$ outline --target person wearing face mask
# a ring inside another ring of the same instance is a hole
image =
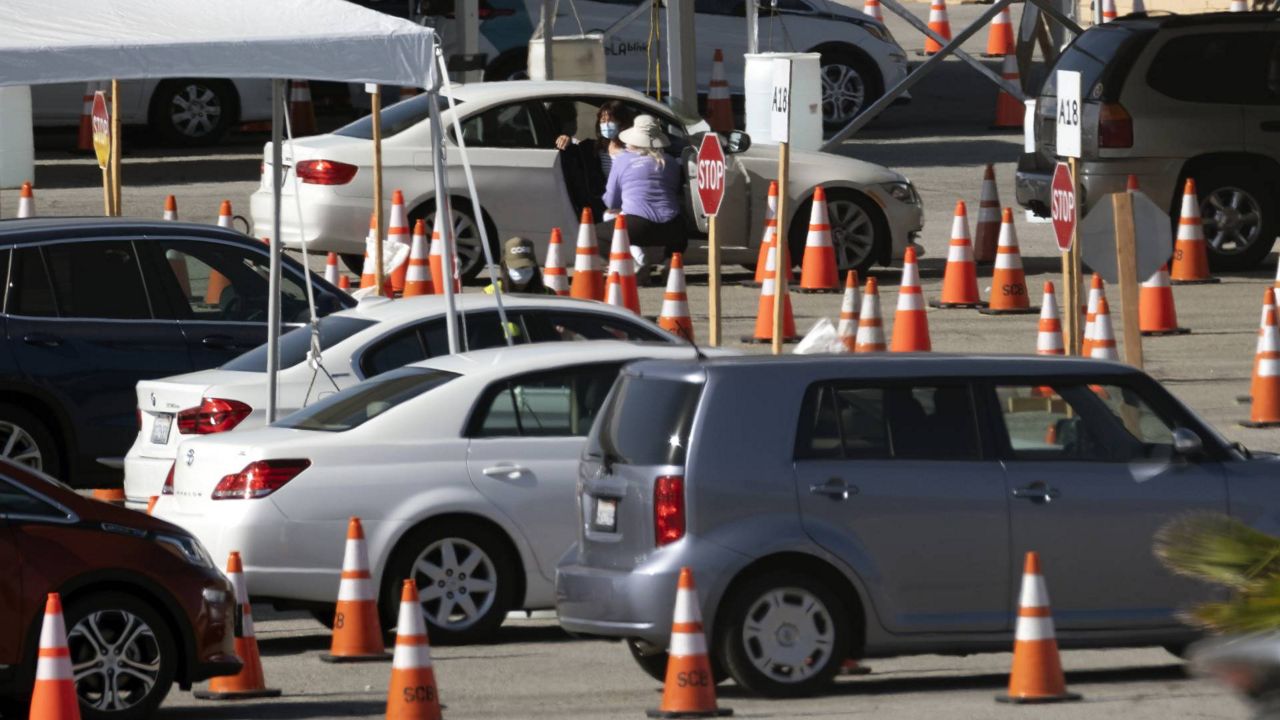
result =
[[[632,126],[618,135],[627,148],[614,159],[602,199],[607,209],[604,220],[597,224],[597,234],[603,247],[607,247],[614,230],[613,216],[625,215],[638,282],[642,285],[649,284],[654,268],[673,252],[685,252],[687,240],[681,208],[681,164],[678,158],[665,153],[671,142],[657,118],[648,114],[638,116]]]
[[[545,286],[542,274],[537,264],[533,242],[525,238],[517,236],[506,241],[502,258],[499,266],[500,278],[486,287],[484,293],[491,294],[497,291],[509,293],[545,294],[554,294],[553,290]]]
[[[556,146],[562,153],[561,161],[568,179],[570,197],[574,204],[576,213],[580,213],[583,208],[591,208],[596,220],[601,220],[606,209],[601,199],[611,169],[613,158],[625,150],[625,146],[619,138],[620,133],[630,128],[634,121],[634,112],[627,106],[618,101],[611,100],[601,105],[596,114],[595,137],[576,141],[565,123],[561,123],[561,134],[556,140]],[[559,117],[552,107],[559,103],[553,103],[547,107],[555,117]],[[576,130],[576,121],[572,124]]]

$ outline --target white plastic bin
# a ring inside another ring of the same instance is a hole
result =
[[[30,88],[26,86],[0,86],[0,188],[18,188],[25,180],[34,180],[34,151],[32,125],[32,109]]]
[[[816,53],[762,53],[744,55],[745,63],[744,79],[746,132],[751,136],[753,144],[771,144],[771,93],[773,77],[773,59],[778,58],[792,59],[792,76],[791,147],[796,150],[820,150],[823,141],[822,98],[820,70],[820,55]]]
[[[606,70],[603,37],[599,34],[555,36],[552,40],[553,80],[571,80],[604,83],[606,79]],[[529,41],[528,70],[530,78],[534,80],[546,80],[543,39],[536,38]]]

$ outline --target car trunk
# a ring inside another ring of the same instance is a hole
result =
[[[179,443],[189,437],[179,433],[176,420],[177,414],[183,410],[199,406],[209,386],[208,379],[199,377],[207,373],[198,373],[169,379],[140,381],[137,385],[137,404],[140,424],[138,450],[141,456],[149,458],[172,458]],[[192,378],[187,382],[179,381],[182,377]]]
[[[174,468],[174,505],[181,514],[199,514],[210,501],[210,493],[223,477],[240,472],[253,461],[253,446],[238,443],[201,441],[180,449]]]

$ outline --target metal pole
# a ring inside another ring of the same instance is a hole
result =
[[[709,344],[713,347],[719,347],[721,340],[721,283],[719,241],[717,234],[717,216],[713,215],[708,218],[708,303],[709,325]]]
[[[553,66],[552,45],[553,28],[555,15],[554,0],[543,0],[541,5],[540,18],[543,40],[543,52],[544,80],[554,80]]]
[[[433,174],[435,187],[436,213],[443,213],[441,225],[444,245],[444,255],[442,259],[444,282],[443,292],[446,304],[446,329],[449,353],[454,354],[460,352],[460,343],[454,284],[454,266],[453,262],[456,245],[449,198],[444,147],[444,132],[438,106],[439,88],[430,90],[429,106],[433,160]],[[482,218],[477,217],[477,222],[483,222]]]
[[[277,377],[279,362],[280,318],[280,284],[281,214],[282,206],[281,187],[283,180],[283,139],[285,88],[285,81],[281,79],[272,79],[272,229],[270,244],[267,333],[267,360],[268,392],[266,414],[267,424],[274,423],[277,415]]]
[[[373,256],[375,283],[374,296],[383,295],[384,279],[383,250],[383,207],[382,156],[381,107],[381,97],[380,85],[372,84],[371,100],[372,104],[372,136],[374,156],[374,239],[374,249]]]
[[[461,22],[461,54],[468,61],[479,52],[479,0],[462,0],[458,16]],[[478,82],[482,80],[482,71],[478,69],[471,69],[463,72],[461,77],[464,82]]]
[[[747,54],[758,54],[758,11],[757,0],[745,0],[745,11],[747,26],[746,30],[747,34]]]
[[[696,38],[694,16],[694,2],[685,2],[670,3],[667,7],[668,56],[671,77],[669,105],[678,112],[686,116],[697,117],[696,45]]]

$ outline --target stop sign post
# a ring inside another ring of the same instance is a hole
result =
[[[1050,186],[1050,213],[1057,243],[1062,253],[1062,267],[1064,306],[1063,311],[1066,352],[1070,355],[1079,354],[1081,347],[1080,289],[1081,263],[1077,238],[1079,212],[1076,158],[1069,158],[1069,163],[1057,162]]]
[[[708,218],[708,277],[709,342],[712,347],[720,345],[721,326],[720,307],[720,260],[716,224],[716,218],[724,196],[727,175],[725,157],[717,133],[709,132],[704,135],[697,154],[697,191],[704,213]]]
[[[93,147],[103,178],[104,202],[104,212],[107,217],[113,215],[113,196],[108,168],[110,163],[111,155],[111,130],[110,117],[104,92],[100,90],[94,92],[91,113],[91,123]]]

